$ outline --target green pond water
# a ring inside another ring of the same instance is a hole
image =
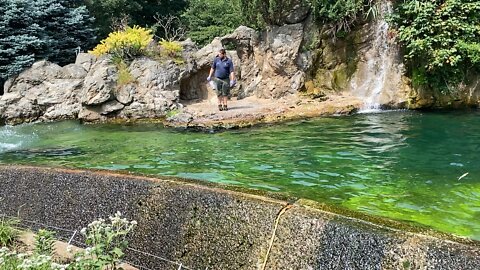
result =
[[[325,118],[243,130],[228,131],[215,133],[178,131],[151,124],[121,125],[81,125],[75,122],[68,122],[0,127],[0,163],[11,164],[43,165],[130,171],[156,175],[178,176],[285,193],[376,215],[423,224],[441,231],[480,240],[480,113],[475,111],[439,113],[394,112]]]

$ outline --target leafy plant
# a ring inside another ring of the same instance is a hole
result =
[[[110,54],[114,57],[120,58],[124,60],[128,60],[138,56],[144,55],[145,51],[150,43],[153,39],[152,31],[138,26],[131,27],[127,27],[124,31],[118,31],[110,33],[108,37],[100,42],[90,53],[91,53],[97,56],[101,56],[106,54]]]
[[[17,238],[19,233],[17,229],[15,227],[18,225],[19,221],[15,219],[7,219],[1,218],[0,221],[0,246],[5,247],[11,245]]]
[[[114,216],[109,217],[110,224],[103,219],[96,220],[88,225],[87,228],[82,229],[81,232],[86,238],[86,243],[89,247],[84,250],[83,252],[76,254],[76,261],[70,269],[82,270],[109,269],[116,269],[124,255],[124,250],[128,247],[128,242],[126,237],[133,229],[136,225],[135,221],[128,222],[124,217],[123,219],[118,211]]]
[[[176,58],[181,57],[181,53],[183,49],[183,48],[180,42],[174,41],[161,40],[159,43],[161,47],[161,49],[164,55],[169,57],[172,58]]]
[[[0,250],[0,269],[6,269],[10,270],[17,269],[21,262],[21,260],[18,256],[16,252],[12,251],[11,251],[6,247],[1,247]]]
[[[243,14],[241,2],[246,0],[190,0],[188,7],[181,17],[187,29],[188,37],[202,46],[208,44],[215,37],[219,37],[230,33],[241,25],[251,25],[244,21],[247,20],[244,12]]]
[[[242,13],[247,24],[263,28],[267,25],[282,25],[285,18],[293,9],[296,5],[300,4],[311,9],[311,13],[318,24],[329,26],[329,31],[334,37],[338,36],[338,33],[349,32],[352,26],[361,19],[369,18],[375,18],[378,14],[378,8],[376,4],[376,0],[304,0],[300,2],[290,0],[286,1],[274,0],[267,1],[259,0],[241,0],[242,4]]]
[[[466,79],[471,70],[480,70],[480,2],[473,0],[440,0],[430,1],[406,0],[398,5],[391,20],[396,26],[398,33],[397,37],[405,49],[405,59],[415,80],[423,85],[444,92],[453,91],[453,86]],[[416,80],[420,72],[425,80]]]
[[[171,110],[167,112],[166,117],[168,118],[173,117],[179,114],[180,112],[181,114],[181,110],[177,109],[173,109],[175,110]]]
[[[309,3],[312,9],[312,14],[317,22],[323,24],[327,24],[330,26],[329,31],[334,37],[340,32],[349,32],[354,24],[360,19],[370,17],[376,18],[378,11],[375,0],[308,0]]]
[[[53,255],[54,248],[55,238],[54,239],[55,232],[50,231],[41,229],[42,230],[39,230],[35,237],[35,248],[34,253],[38,255],[42,255],[51,256]]]
[[[59,264],[54,261],[52,254],[53,253],[54,233],[40,229],[36,238],[35,252],[33,254],[19,253],[12,251],[6,247],[0,248],[0,269],[11,270],[17,269],[32,270],[96,270],[100,269],[107,270],[120,269],[118,266],[124,254],[124,250],[128,245],[127,237],[128,233],[132,231],[136,225],[135,221],[129,222],[118,213],[113,216],[109,217],[109,221],[102,219],[97,220],[89,224],[86,228],[82,229],[81,233],[85,236],[88,247],[75,255],[75,260],[67,264]]]
[[[34,254],[30,255],[23,253],[17,253],[16,251],[12,251],[5,247],[0,248],[0,269],[11,270],[17,269],[30,270],[63,270],[67,269],[68,265],[64,265],[53,262],[52,256]]]
[[[117,67],[118,71],[117,86],[122,86],[126,85],[135,81],[134,77],[133,77],[128,69],[128,65],[124,60],[119,57],[113,57],[112,60],[116,67]]]

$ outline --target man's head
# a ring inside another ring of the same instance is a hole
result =
[[[220,58],[222,58],[223,59],[226,55],[226,50],[222,48],[222,49],[219,50],[219,54],[218,54]]]

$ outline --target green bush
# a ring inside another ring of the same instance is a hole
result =
[[[18,231],[15,227],[18,225],[19,221],[14,219],[8,219],[0,218],[0,247],[5,247],[10,245],[14,243],[18,236]]]
[[[83,1],[92,15],[96,18],[95,25],[99,30],[99,35],[100,39],[107,37],[110,32],[117,29],[112,29],[112,24],[120,18],[128,18],[128,23],[132,25],[138,25],[144,27],[149,27],[155,24],[155,16],[172,15],[178,16],[187,7],[188,0],[105,0],[83,0]],[[153,33],[158,35],[162,33]]]
[[[349,32],[352,26],[361,19],[370,15],[375,16],[377,12],[375,0],[303,0],[301,4],[310,8],[313,16],[316,22],[321,25],[329,25],[331,34],[334,36],[341,32]],[[242,12],[247,24],[264,27],[266,25],[282,25],[286,16],[293,10],[294,6],[298,4],[298,1],[286,0],[288,1],[274,0],[267,1],[259,0],[241,0],[242,4]]]
[[[35,248],[35,252],[31,254],[20,253],[13,251],[6,247],[0,247],[0,269],[11,270],[17,269],[32,270],[81,270],[118,269],[124,254],[124,250],[128,247],[127,235],[133,230],[136,225],[135,221],[129,222],[118,213],[107,220],[100,219],[91,223],[80,231],[86,240],[87,248],[79,253],[75,254],[75,260],[66,264],[59,264],[55,262],[52,254],[54,240],[52,232],[41,230],[36,237]]]
[[[41,229],[41,231],[40,229],[35,237],[35,244],[36,242],[34,254],[41,255],[51,256],[53,255],[55,239],[54,240],[55,232],[50,231]]]
[[[317,23],[330,25],[330,29],[331,34],[335,35],[340,32],[349,32],[352,26],[360,19],[362,19],[370,15],[376,16],[376,5],[375,0],[308,0],[312,10],[312,13]]]
[[[391,20],[397,28],[397,37],[405,49],[405,60],[415,83],[445,92],[452,91],[456,85],[467,78],[470,72],[480,69],[480,2],[475,0],[442,0],[428,1],[409,0],[399,3]]]
[[[203,46],[211,42],[214,37],[220,37],[229,33],[236,29],[240,25],[245,24],[244,17],[241,10],[241,0],[191,0],[185,12],[181,16],[187,28],[187,34],[192,40]]]

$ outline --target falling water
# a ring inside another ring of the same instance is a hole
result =
[[[395,91],[395,89],[386,89],[391,87],[386,85],[394,85],[396,80],[400,80],[400,75],[398,71],[398,64],[396,60],[397,52],[396,48],[390,45],[388,34],[389,25],[385,20],[385,16],[392,12],[392,4],[387,1],[382,1],[378,7],[378,18],[372,26],[372,30],[373,37],[371,45],[363,52],[364,56],[357,66],[357,71],[354,75],[351,81],[351,90],[355,96],[360,98],[365,102],[360,112],[371,112],[380,111],[382,105],[390,101],[388,92]]]

